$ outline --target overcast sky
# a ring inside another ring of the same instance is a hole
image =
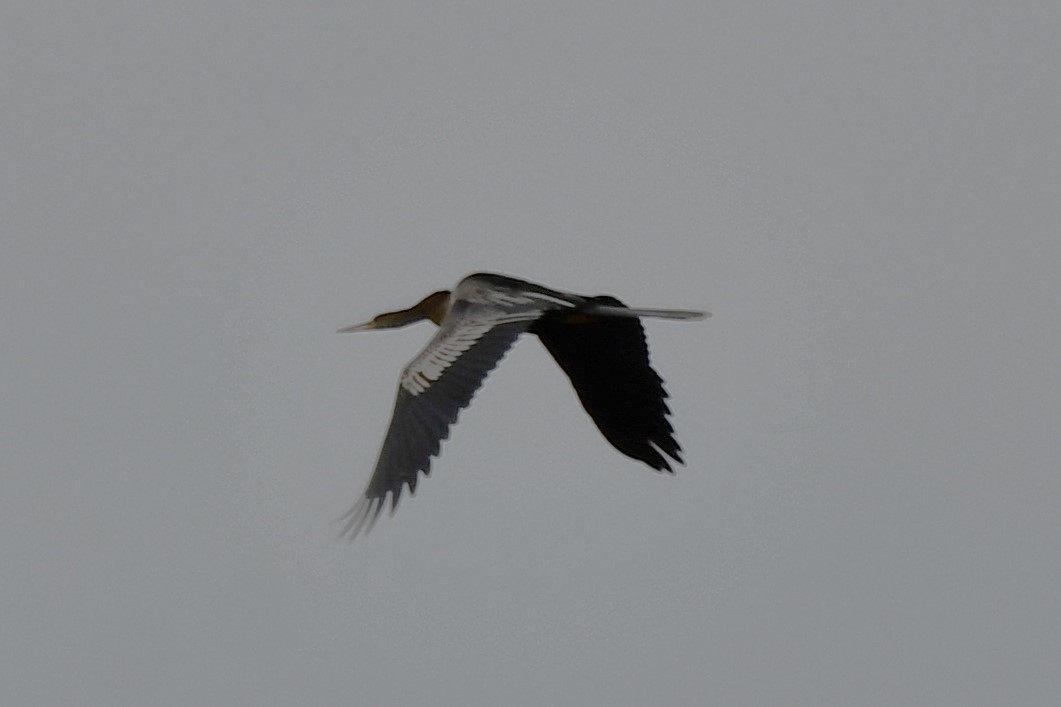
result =
[[[1054,705],[1061,690],[1061,234],[1061,6],[1052,2],[473,2],[9,3],[0,12],[0,460],[0,702],[13,705],[1030,705]],[[357,543],[336,542],[337,519],[363,490],[377,458],[401,368],[433,334],[429,323],[394,332],[337,336],[336,328],[403,307],[478,270],[502,272],[574,292],[615,294],[634,306],[708,308],[715,317],[698,323],[647,321],[653,362],[666,380],[688,465],[669,478],[620,455],[604,441],[537,340],[521,340],[480,391],[417,493]]]

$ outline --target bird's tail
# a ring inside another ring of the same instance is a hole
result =
[[[585,312],[606,316],[644,318],[656,318],[676,320],[696,320],[711,316],[710,312],[692,310],[641,308],[631,308],[595,302],[588,305]]]

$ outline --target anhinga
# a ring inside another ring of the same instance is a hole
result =
[[[581,402],[601,432],[616,449],[658,471],[673,471],[666,456],[682,464],[681,450],[667,417],[670,412],[660,376],[650,366],[641,317],[683,320],[699,319],[710,315],[700,311],[629,308],[613,296],[584,296],[554,290],[502,275],[479,273],[464,278],[452,292],[439,290],[408,309],[382,314],[365,323],[340,329],[340,333],[399,327],[428,318],[440,327],[429,343],[403,370],[392,417],[375,469],[362,498],[342,518],[347,521],[342,534],[352,538],[378,517],[390,492],[392,513],[396,507],[404,484],[415,492],[419,472],[429,473],[431,458],[437,455],[461,409],[469,404],[474,393],[521,333],[535,333],[569,378]]]

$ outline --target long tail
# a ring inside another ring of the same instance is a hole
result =
[[[597,303],[590,303],[585,312],[607,316],[643,318],[656,318],[676,320],[696,320],[711,316],[710,312],[690,310],[669,309],[633,308]]]

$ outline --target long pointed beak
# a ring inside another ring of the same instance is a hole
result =
[[[375,320],[359,324],[353,325],[338,329],[336,333],[350,333],[374,329],[378,327]]]

